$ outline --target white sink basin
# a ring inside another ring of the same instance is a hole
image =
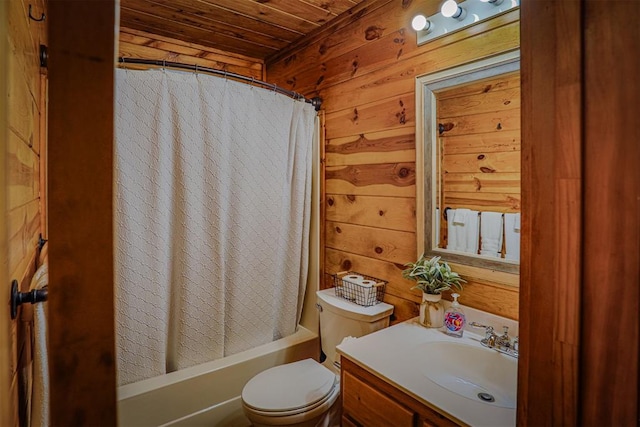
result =
[[[356,339],[346,341],[337,346],[338,352],[405,393],[462,425],[496,427],[515,427],[516,421],[517,359],[482,346],[480,342],[482,336],[467,330],[462,338],[453,338],[436,329],[422,327],[416,318]],[[517,334],[517,325],[508,324],[508,319],[492,317],[472,308],[465,308],[467,318],[479,319],[483,324],[506,325]],[[479,397],[480,392],[492,396],[493,401],[485,401]]]
[[[421,373],[436,384],[454,393],[472,400],[499,407],[514,409],[516,405],[517,381],[517,363],[516,359],[493,350],[462,343],[447,341],[432,341],[418,345],[411,355],[417,359],[414,366],[418,367]]]

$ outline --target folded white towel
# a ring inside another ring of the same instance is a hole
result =
[[[502,213],[494,212],[481,212],[481,229],[480,233],[481,239],[481,249],[480,254],[484,256],[496,257],[500,257],[500,252],[502,247],[503,229]]]
[[[31,409],[30,425],[33,427],[41,427],[49,425],[49,381],[47,343],[46,302],[42,302],[34,305],[34,353],[33,360],[34,372]],[[47,264],[43,264],[36,272],[31,282],[30,289],[41,289],[48,284],[48,269]]]
[[[507,213],[505,216],[505,259],[510,260],[519,261],[520,255],[520,213]]]
[[[477,254],[478,252],[480,229],[480,227],[478,211],[470,210],[468,211],[467,216],[465,228],[466,228],[465,233],[466,237],[463,251],[468,253]]]
[[[457,234],[459,227],[455,227],[453,221],[455,215],[456,209],[449,209],[446,211],[447,217],[447,250],[457,250]]]
[[[460,208],[461,209],[456,209],[453,216],[453,222],[454,224],[465,225],[470,212],[472,212],[468,209]]]
[[[452,209],[448,211],[448,242],[447,249],[462,252],[477,254],[478,252],[479,231],[478,212],[468,209]]]
[[[466,226],[466,212],[460,213],[461,209],[456,209],[456,217],[461,218],[459,221],[454,221],[453,225],[455,232],[455,245],[457,251],[466,251],[467,232],[468,228]]]
[[[440,247],[440,209],[436,207],[435,220],[435,224],[434,243],[434,247]]]
[[[520,213],[516,213],[518,214],[509,214],[511,215],[515,215],[515,219],[513,229],[516,231],[520,231],[521,229],[521,217]]]

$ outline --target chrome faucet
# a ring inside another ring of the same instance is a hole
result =
[[[518,357],[518,350],[519,340],[517,336],[513,340],[508,334],[508,327],[503,325],[503,334],[499,335],[495,333],[493,326],[482,325],[476,322],[470,322],[469,325],[478,328],[485,328],[485,337],[481,340],[481,344],[486,347],[516,358]]]

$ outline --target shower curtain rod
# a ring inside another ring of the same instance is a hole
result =
[[[315,110],[319,112],[323,99],[319,97],[307,98],[296,92],[288,90],[274,84],[266,82],[249,77],[234,73],[202,66],[159,60],[132,58],[119,57],[118,62],[123,64],[124,68],[128,64],[133,64],[154,65],[154,66],[175,68],[198,72],[204,72],[225,77],[231,78],[252,84],[259,85],[273,90],[278,93],[283,94],[297,100],[302,100],[314,106]]]

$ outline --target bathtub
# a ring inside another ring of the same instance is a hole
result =
[[[117,389],[118,405],[118,426],[223,426],[238,427],[251,425],[243,414],[240,395],[245,383],[258,373],[271,367],[311,357],[317,360],[319,353],[319,340],[317,334],[301,326],[295,334],[290,336],[238,354],[161,376],[122,386]]]

